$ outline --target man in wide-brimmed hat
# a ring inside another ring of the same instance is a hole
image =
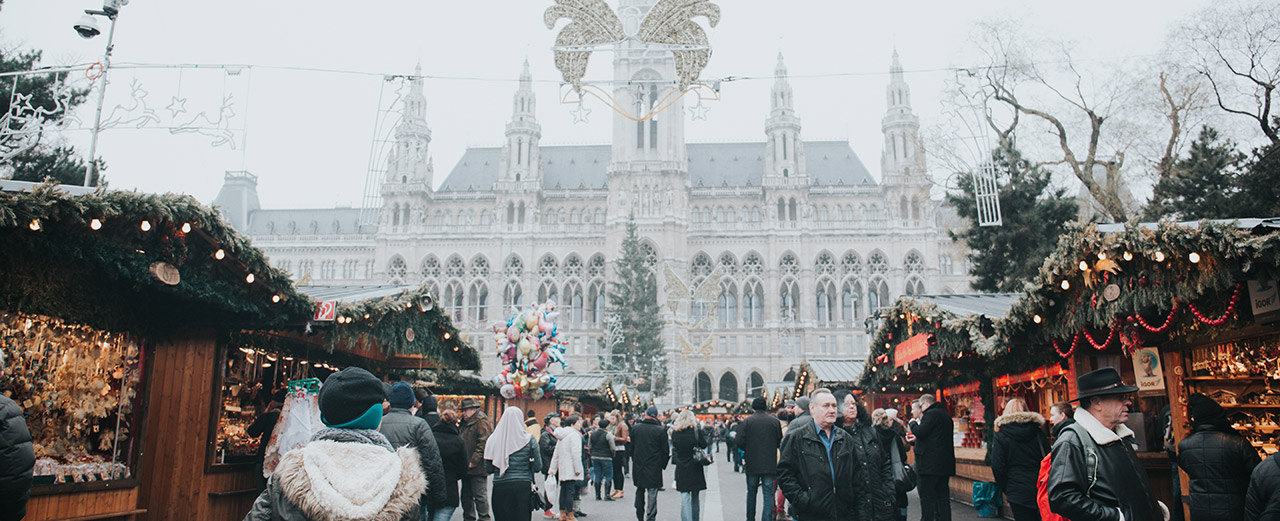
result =
[[[462,481],[461,500],[464,521],[490,521],[487,486],[487,471],[484,461],[485,446],[490,435],[493,431],[492,423],[481,409],[481,404],[472,398],[464,398],[459,407],[462,416],[460,434],[469,456],[469,471]]]
[[[1103,521],[1160,521],[1169,519],[1168,509],[1154,497],[1145,472],[1134,451],[1134,433],[1125,424],[1137,387],[1124,384],[1121,375],[1115,368],[1105,367],[1081,376],[1077,380],[1079,406],[1074,414],[1075,423],[1062,430],[1052,449],[1047,495],[1052,512],[1072,521],[1094,520]]]

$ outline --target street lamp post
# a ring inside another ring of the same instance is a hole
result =
[[[106,0],[101,10],[85,9],[85,14],[75,26],[76,31],[82,37],[88,39],[96,37],[100,33],[93,16],[106,16],[110,21],[108,36],[100,77],[101,81],[91,136],[91,140],[84,181],[84,186],[89,187],[96,164],[96,147],[100,128],[102,112],[113,46],[114,30],[120,7],[128,3],[128,0]]]

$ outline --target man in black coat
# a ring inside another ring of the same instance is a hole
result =
[[[1245,512],[1244,521],[1280,521],[1280,461],[1274,453],[1256,467],[1251,474],[1250,481],[1244,506]]]
[[[1063,429],[1053,444],[1047,486],[1047,496],[1052,512],[1074,521],[1162,521],[1168,518],[1168,511],[1154,497],[1144,469],[1133,448],[1133,432],[1123,423],[1128,419],[1133,393],[1138,392],[1138,387],[1125,385],[1118,371],[1110,366],[1080,376],[1077,380],[1079,407],[1074,414],[1075,423]]]
[[[1260,461],[1257,452],[1249,441],[1232,428],[1222,407],[1209,397],[1196,392],[1189,397],[1188,407],[1191,418],[1192,433],[1177,445],[1177,464],[1190,477],[1188,502],[1190,509],[1190,521],[1204,521],[1222,519],[1243,519],[1245,514],[1244,503],[1249,484],[1248,478]]]
[[[951,521],[949,479],[955,474],[954,427],[952,420],[944,404],[938,402],[933,394],[924,394],[919,399],[920,406],[923,411],[920,422],[914,429],[916,470],[918,477],[918,492],[921,504],[922,521]]]
[[[777,472],[777,452],[782,440],[781,424],[777,418],[767,413],[767,401],[762,397],[755,397],[752,403],[754,413],[737,425],[736,438],[738,445],[742,447],[745,455],[745,470],[747,482],[746,518],[750,521],[755,517],[757,491],[763,484],[763,509],[760,521],[771,521],[774,509],[775,489],[775,480]]]
[[[633,445],[632,461],[633,479],[637,489],[635,503],[637,521],[655,521],[657,517],[657,501],[658,489],[663,485],[663,472],[669,461],[669,443],[666,429],[659,421],[657,408],[652,406],[647,409],[645,417],[635,423],[631,432],[631,438]]]
[[[836,426],[837,408],[836,400],[829,389],[820,388],[810,393],[810,420],[806,423],[792,422],[781,444],[781,456],[778,465],[777,484],[792,506],[793,516],[797,521],[836,521],[850,518],[853,505],[857,503],[861,493],[854,485],[854,475],[858,464],[854,454],[853,440],[848,433]]]
[[[32,483],[35,458],[33,450],[32,438],[24,419],[23,412],[16,402],[0,393],[0,520],[18,520],[24,517]],[[4,355],[0,351],[0,377],[6,370]]]
[[[417,402],[413,389],[406,382],[398,382],[393,385],[388,401],[391,407],[384,416],[378,431],[385,436],[393,447],[409,447],[418,451],[420,463],[427,481],[427,485],[422,504],[429,509],[439,508],[444,502],[446,492],[444,486],[445,476],[440,452],[431,426],[424,419],[411,415],[410,411]]]

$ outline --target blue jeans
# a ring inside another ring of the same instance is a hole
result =
[[[692,491],[690,492],[681,492],[682,503],[681,508],[681,521],[700,521],[700,510],[699,491]]]
[[[591,475],[593,484],[599,485],[602,481],[611,488],[613,475],[613,460],[593,459],[591,461]]]
[[[429,521],[449,521],[457,508],[456,506],[443,506],[424,513],[427,515],[423,518]]]
[[[775,475],[769,474],[748,474],[746,478],[747,490],[746,516],[748,521],[752,520],[755,516],[756,506],[756,493],[759,488],[763,487],[763,509],[760,517],[761,521],[772,521],[775,505]]]

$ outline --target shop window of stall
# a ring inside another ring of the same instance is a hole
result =
[[[1273,334],[1191,347],[1184,352],[1186,394],[1198,392],[1208,396],[1223,406],[1234,429],[1247,438],[1263,459],[1280,451],[1280,423],[1277,419],[1277,411],[1280,407],[1280,391],[1272,382],[1280,373],[1280,335]]]
[[[131,478],[136,465],[142,423],[140,401],[144,359],[141,342],[129,335],[99,331],[85,326],[73,325],[51,317],[0,312],[0,348],[4,352],[7,368],[0,377],[0,390],[11,397],[22,409],[32,437],[36,461],[34,469],[34,484],[77,483]]]
[[[212,434],[207,454],[206,468],[212,470],[241,468],[245,465],[257,463],[264,448],[259,446],[268,442],[273,426],[256,421],[267,415],[273,393],[285,388],[290,381],[311,378],[322,380],[338,368],[328,362],[312,359],[298,352],[275,345],[267,347],[234,336],[221,351],[215,376],[215,392],[210,419]]]

